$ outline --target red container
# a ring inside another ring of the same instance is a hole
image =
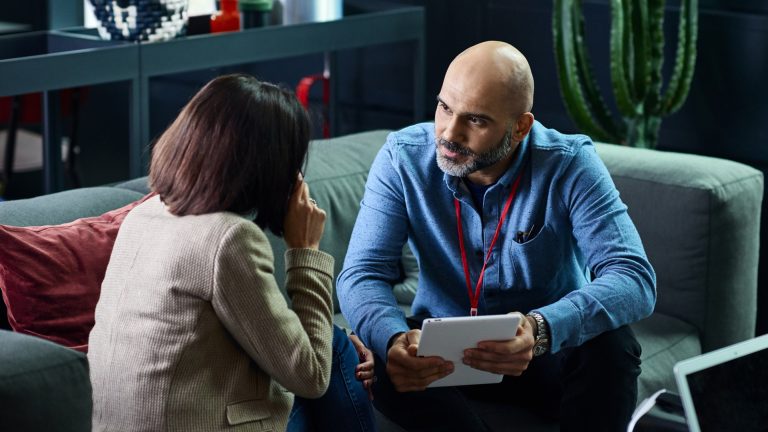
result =
[[[211,20],[210,25],[212,33],[234,31],[240,30],[240,13],[238,9],[238,4],[237,0],[220,0],[220,6],[221,10],[217,13],[211,16]]]

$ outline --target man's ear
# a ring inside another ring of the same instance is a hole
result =
[[[516,141],[521,141],[527,136],[530,131],[532,127],[534,122],[534,118],[533,114],[529,112],[525,112],[518,117],[516,123],[513,138]]]

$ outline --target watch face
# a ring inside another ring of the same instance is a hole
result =
[[[542,341],[536,344],[533,349],[533,354],[534,356],[538,356],[543,354],[547,352],[546,343],[546,341],[542,340]]]

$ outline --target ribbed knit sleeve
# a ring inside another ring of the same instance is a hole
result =
[[[272,249],[264,233],[251,222],[244,221],[231,227],[223,237],[216,255],[212,293],[212,303],[215,311],[228,330],[243,348],[266,373],[288,390],[300,396],[312,398],[321,396],[327,388],[331,373],[332,305],[331,295],[333,268],[333,257],[322,252],[308,249],[293,249],[286,253],[286,289],[292,299],[293,309],[289,308],[275,281]]]

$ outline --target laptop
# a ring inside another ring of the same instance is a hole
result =
[[[678,362],[673,369],[688,426],[691,432],[735,431],[744,432],[768,432],[768,334]]]

